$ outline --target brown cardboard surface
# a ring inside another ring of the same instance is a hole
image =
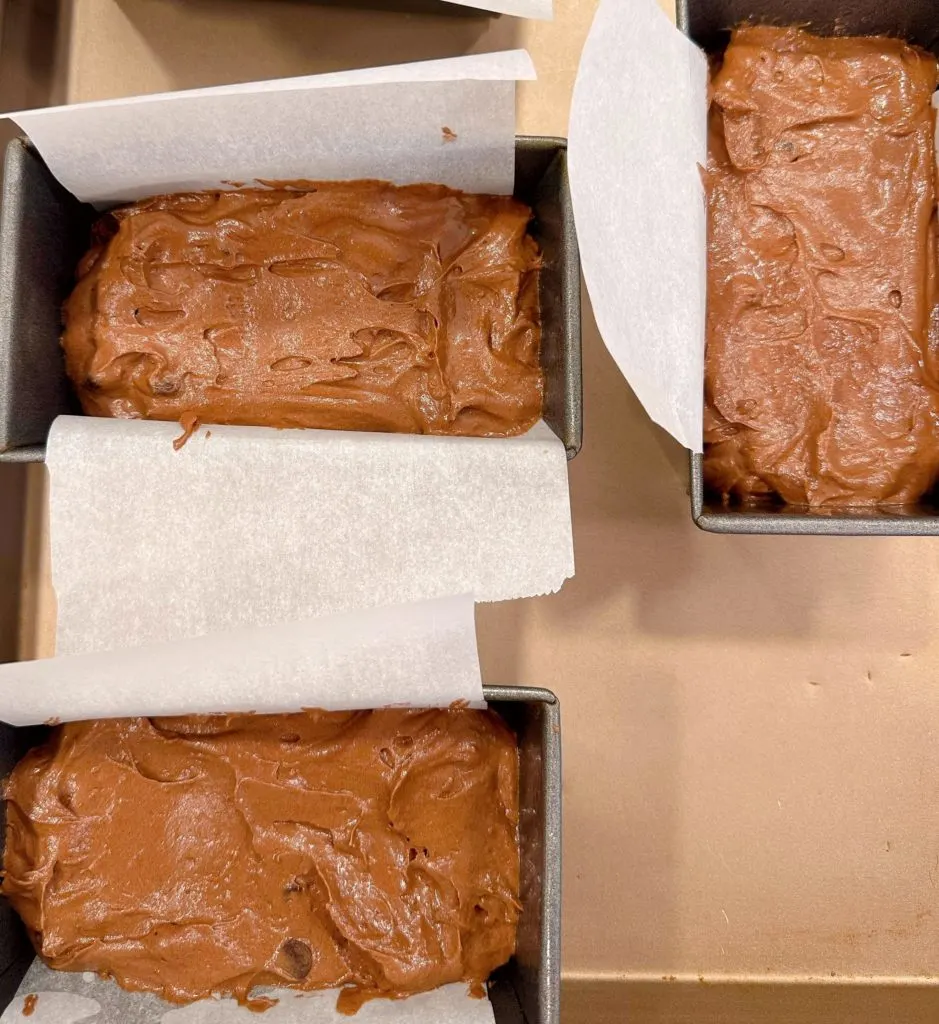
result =
[[[934,1020],[939,1014],[939,989],[911,981],[939,980],[939,683],[933,668],[939,649],[939,541],[927,538],[720,537],[697,532],[689,517],[685,453],[646,419],[604,348],[585,305],[585,440],[570,470],[578,576],[552,597],[479,608],[478,622],[485,681],[549,686],[561,697],[564,720],[564,918],[565,1016],[572,1021],[707,1021]],[[595,0],[557,0],[554,23],[371,13],[268,0],[63,0],[68,97],[78,100],[517,46],[530,48],[540,79],[520,88],[519,131],[565,135],[571,85]],[[50,653],[54,616],[43,524],[42,468],[31,471],[21,654]]]
[[[819,1024],[924,1024],[935,1021],[939,1012],[939,991],[932,985],[890,985],[774,983],[714,983],[696,979],[681,981],[666,977],[653,981],[625,977],[598,980],[568,979],[564,985],[562,1024],[620,1024],[626,1020],[635,1024]]]

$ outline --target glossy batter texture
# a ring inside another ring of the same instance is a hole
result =
[[[114,211],[97,224],[95,244],[79,266],[77,286],[65,305],[64,348],[68,373],[89,415],[238,424],[493,436],[515,435],[529,429],[541,416],[543,381],[540,367],[539,252],[527,230],[532,210],[512,197],[464,194],[438,185],[393,186],[379,181],[300,183],[307,191],[283,189],[163,195]]]
[[[249,995],[258,984],[313,989],[346,985],[339,1006],[350,1010],[370,996],[401,996],[463,979],[478,986],[514,953],[519,885],[517,748],[511,731],[490,711],[406,710],[110,720],[63,725],[16,766],[6,786],[7,820],[3,891],[24,920],[40,955],[54,969],[99,972],[128,989],[152,992],[179,1004],[223,992],[262,1009],[266,1001]]]
[[[791,503],[822,505],[914,502],[933,486],[939,467],[939,319],[937,313],[935,117],[930,101],[937,84],[936,58],[897,40],[882,38],[818,38],[794,28],[753,27],[736,31],[713,81],[707,185],[709,213],[705,444],[706,483],[728,497],[747,499],[774,494]]]

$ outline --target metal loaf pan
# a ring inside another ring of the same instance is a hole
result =
[[[561,765],[560,710],[556,697],[549,690],[521,687],[485,687],[485,698],[517,734],[520,757],[520,839],[522,915],[519,926],[516,957],[492,976],[490,994],[497,1024],[560,1024]],[[5,899],[0,898],[0,1013],[8,1006],[35,954],[23,926]],[[48,733],[47,728],[15,728],[0,722],[0,777],[7,776],[20,757]]]
[[[15,139],[7,145],[0,216],[0,462],[38,462],[44,460],[45,444],[52,421],[60,414],[80,412],[66,377],[60,344],[62,304],[73,286],[76,264],[89,245],[89,229],[96,215],[58,183],[26,140]],[[542,362],[545,374],[544,419],[563,442],[570,459],[580,450],[582,435],[582,392],[580,302],[580,265],[567,176],[566,139],[522,136],[516,138],[516,196],[532,206],[535,216],[532,231],[543,253],[540,289],[542,316]]]
[[[881,34],[904,38],[939,55],[939,8],[934,0],[676,0],[677,23],[683,32],[709,53],[720,53],[728,43],[730,28],[748,22],[801,26],[820,34],[874,35]],[[704,485],[702,456],[691,454],[691,513],[696,524],[708,532],[758,534],[874,535],[939,535],[939,491],[933,492],[916,505],[873,508],[811,509],[774,502],[746,507],[723,504],[720,496],[709,493]]]

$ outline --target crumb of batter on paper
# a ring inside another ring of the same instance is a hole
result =
[[[461,710],[469,707],[469,701],[464,698],[460,698],[451,702],[448,706],[450,710]]]
[[[456,133],[446,126],[442,126],[441,130],[442,134],[443,142],[447,143],[455,141],[458,137]]]
[[[208,439],[212,436],[212,434],[211,430],[207,430],[205,434],[205,438]]]
[[[39,998],[37,994],[32,994],[32,993],[25,996],[22,1011],[23,1016],[28,1017],[33,1014],[37,1006]]]
[[[53,727],[57,726],[61,724],[61,720],[58,716],[54,716],[44,721],[45,726]]]
[[[354,985],[342,987],[338,996],[336,1009],[338,1013],[344,1016],[354,1016],[366,1002],[373,998],[373,994]]]
[[[186,412],[180,418],[179,422],[183,432],[180,436],[174,439],[173,444],[174,450],[179,451],[189,440],[197,430],[200,424],[197,416],[191,412]]]

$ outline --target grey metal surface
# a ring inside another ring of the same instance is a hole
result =
[[[61,305],[72,288],[75,266],[87,246],[93,213],[57,183],[34,150],[19,138],[7,146],[0,218],[0,461],[42,461],[49,428],[57,415],[79,411],[72,398],[60,349]],[[564,444],[570,459],[580,450],[582,435],[580,264],[567,179],[566,140],[522,135],[516,139],[516,195],[533,206],[535,217],[532,230],[541,247],[544,261],[540,289],[542,312],[542,361],[545,372],[545,419]]]
[[[800,25],[822,34],[885,34],[902,37],[939,54],[939,8],[934,0],[675,0],[678,27],[709,53],[719,53],[727,43],[730,29],[744,22],[761,22],[784,25]],[[724,504],[719,495],[710,494],[704,484],[702,455],[690,455],[690,494],[693,519],[697,526],[708,532],[744,534],[861,535],[939,535],[939,511],[935,493],[916,505],[874,508],[813,509],[770,502],[750,508]]]
[[[484,687],[484,695],[492,707],[507,720],[518,736],[520,759],[520,824],[519,829],[521,868],[520,893],[522,908],[515,959],[495,973],[489,990],[498,1024],[558,1024],[560,1017],[561,813],[561,746],[559,701],[550,690],[522,687]]]
[[[678,26],[698,44],[711,53],[724,48],[730,29],[744,22],[760,22],[781,25],[799,25],[821,34],[862,35],[884,34],[901,37],[939,53],[939,11],[934,0],[676,0],[676,15]]]
[[[886,506],[876,509],[864,507],[830,510],[823,508],[812,509],[778,503],[751,507],[725,506],[719,496],[709,494],[704,486],[703,471],[703,456],[693,453],[690,457],[690,491],[693,520],[703,530],[713,533],[866,536],[924,536],[939,535],[939,510],[924,503],[907,506]]]
[[[71,405],[59,342],[61,302],[72,286],[75,266],[87,242],[89,215],[55,179],[23,141],[16,139],[7,144],[0,212],[0,450],[9,461],[9,451],[44,444],[50,422],[60,413],[70,411]]]
[[[568,179],[566,140],[560,138],[521,136],[516,138],[516,196],[533,206],[535,217],[532,231],[541,248],[544,261],[540,279],[540,299],[542,314],[542,336],[541,359],[545,375],[544,418],[565,445],[570,460],[581,448],[583,411],[581,349],[580,264]]]
[[[0,898],[0,1011],[7,1007],[33,958],[33,949],[22,923],[5,898]],[[16,728],[0,722],[0,778],[5,778],[16,763],[34,743],[41,741],[44,730]],[[0,801],[0,851],[2,851],[6,825],[5,802]]]
[[[493,975],[489,991],[497,1024],[560,1024],[561,804],[561,761],[560,706],[554,694],[544,689],[521,687],[484,687],[485,698],[516,732],[519,744],[520,848],[521,877],[520,896],[522,910],[515,958]],[[7,1007],[34,955],[23,926],[5,899],[0,899],[0,1012]],[[47,728],[18,729],[0,722],[0,777],[5,777],[28,748],[42,740]]]

